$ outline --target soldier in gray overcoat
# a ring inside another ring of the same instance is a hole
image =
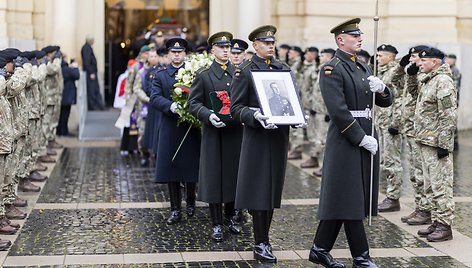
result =
[[[235,68],[229,61],[230,42],[232,38],[232,34],[228,32],[219,32],[212,35],[208,40],[208,45],[212,46],[212,52],[216,57],[211,65],[198,70],[192,85],[188,103],[189,111],[203,123],[199,175],[199,191],[198,196],[200,200],[209,203],[210,213],[213,227],[211,236],[214,241],[219,242],[223,240],[222,226],[223,222],[223,203],[225,212],[225,220],[231,232],[236,234],[240,233],[240,229],[233,217],[235,213],[234,204],[242,136],[242,124],[231,119],[229,115],[230,96],[231,94],[230,87]],[[213,107],[212,102],[216,103],[217,97],[221,102],[221,107],[217,106]],[[209,95],[212,94],[213,100]]]
[[[356,55],[361,49],[362,41],[361,32],[358,26],[360,18],[349,20],[335,27],[330,32],[334,34],[338,48],[333,59],[322,67],[320,75],[320,88],[331,120],[329,126],[326,143],[318,217],[320,221],[310,253],[309,260],[327,267],[345,267],[345,265],[335,261],[329,252],[332,248],[343,224],[353,259],[353,267],[377,267],[372,261],[369,255],[369,249],[363,223],[363,219],[369,214],[370,186],[370,162],[371,156],[377,154],[378,144],[377,139],[371,136],[372,124],[370,110],[372,106],[372,94],[376,94],[376,106],[387,107],[392,104],[393,97],[389,90],[379,78],[372,76],[372,72],[368,66],[358,60]],[[377,214],[378,174],[379,164],[377,155],[374,160],[373,209],[373,215]]]

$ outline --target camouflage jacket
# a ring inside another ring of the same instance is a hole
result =
[[[47,69],[46,64],[40,64],[38,67],[39,76],[38,87],[40,102],[40,115],[44,115],[46,110],[47,104],[46,89],[46,85]]]
[[[145,63],[139,61],[135,63],[130,67],[128,69],[128,76],[126,80],[124,92],[125,94],[125,98],[126,100],[130,99],[131,95],[132,95],[133,91],[134,82],[138,72],[142,67],[144,64]]]
[[[401,95],[397,87],[391,83],[395,74],[395,67],[400,64],[394,61],[389,63],[378,68],[378,76],[386,85],[391,91],[394,95],[394,103],[389,107],[384,108],[380,107],[376,107],[375,116],[375,121],[378,127],[382,129],[387,129],[391,127],[398,129],[400,125],[401,117],[401,102],[402,100]]]
[[[302,68],[303,62],[302,64],[301,58],[297,58],[297,59],[289,61],[289,65],[296,80],[296,83],[298,87],[302,84],[302,78],[303,74],[302,72]]]
[[[416,141],[423,144],[435,147],[439,147],[451,151],[453,150],[454,136],[457,120],[457,96],[453,80],[452,80],[450,68],[447,64],[443,64],[437,70],[427,74],[420,80],[421,85],[409,87],[410,92],[413,97],[418,96],[414,120],[414,127],[416,134]]]
[[[29,63],[27,63],[22,66],[28,73],[28,77],[25,89],[25,95],[27,99],[27,103],[28,117],[30,119],[39,119],[40,115],[40,101],[39,94],[38,83],[40,76],[37,66],[33,66]]]
[[[49,61],[46,66],[47,74],[45,82],[45,93],[47,105],[56,105],[57,101],[56,102],[56,97],[58,89],[58,77],[57,73],[61,70],[61,66],[56,64],[54,62]]]
[[[58,69],[56,76],[57,85],[55,93],[55,104],[59,106],[61,105],[63,91],[64,89],[64,82],[62,72],[62,59],[56,58],[55,60],[54,58],[53,64],[55,64]]]
[[[6,81],[4,77],[0,75],[0,134],[0,154],[7,154],[11,153],[12,145],[14,137],[14,132],[12,122],[12,116],[10,104],[7,100],[5,96],[6,96]]]
[[[306,60],[303,64],[301,72],[302,72],[300,88],[300,96],[305,109],[311,109],[312,105],[312,101],[313,89],[314,84],[317,79],[319,71],[319,69],[317,66],[316,61],[310,62],[306,62]]]
[[[312,110],[319,114],[323,114],[326,115],[327,113],[327,109],[324,101],[322,96],[319,81],[320,74],[319,70],[320,70],[322,66],[320,66],[317,70],[317,77],[315,81],[314,79],[313,89],[311,99],[312,97],[311,104],[312,102],[311,110]]]
[[[27,71],[20,67],[16,67],[14,72],[12,76],[8,79],[6,84],[7,96],[9,102],[11,106],[13,125],[14,135],[14,139],[18,139],[22,136],[24,136],[27,134],[28,114],[27,105],[28,105],[25,94],[24,90],[28,79],[28,75]]]

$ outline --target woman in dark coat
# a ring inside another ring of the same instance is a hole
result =
[[[171,58],[171,63],[161,70],[157,72],[156,77],[153,81],[150,104],[162,113],[161,114],[158,135],[158,146],[155,182],[160,183],[168,183],[169,189],[171,208],[171,214],[166,223],[170,225],[181,221],[181,199],[180,182],[185,183],[187,195],[187,216],[194,216],[195,206],[195,188],[198,178],[201,133],[199,129],[192,126],[189,131],[190,124],[184,123],[177,124],[178,116],[176,108],[177,104],[171,99],[171,92],[174,88],[176,82],[175,77],[179,69],[184,67],[185,50],[187,43],[184,39],[178,38],[172,38],[166,42],[166,46],[169,50],[169,55]],[[189,129],[188,135],[183,139]],[[182,147],[178,148],[182,141]]]
[[[212,239],[217,242],[223,240],[222,226],[223,222],[223,215],[222,208],[224,203],[225,215],[225,220],[231,232],[236,234],[240,233],[239,227],[234,220],[234,204],[242,136],[242,125],[229,117],[229,104],[230,86],[235,69],[229,61],[229,51],[232,34],[227,32],[217,32],[208,39],[208,43],[212,48],[212,52],[216,57],[211,66],[198,71],[192,85],[189,101],[189,111],[203,123],[199,179],[199,199],[209,204],[213,228]],[[222,100],[222,107],[212,107],[210,92],[216,98]]]
[[[73,62],[69,65],[66,61],[65,55],[62,62],[62,72],[64,84],[64,88],[62,97],[61,106],[60,116],[56,134],[60,136],[69,136],[68,123],[71,109],[71,105],[76,104],[77,96],[77,89],[75,83],[80,77],[80,72],[77,63]]]

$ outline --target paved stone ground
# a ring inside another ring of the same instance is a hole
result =
[[[317,224],[316,215],[319,195],[320,179],[311,175],[313,169],[301,170],[299,166],[301,161],[291,161],[288,165],[282,208],[275,211],[271,232],[271,243],[279,260],[276,265],[262,264],[252,258],[252,225],[249,218],[240,235],[232,235],[225,229],[225,241],[221,243],[211,242],[209,238],[210,221],[206,205],[199,202],[196,215],[192,218],[184,218],[180,224],[172,226],[165,225],[169,210],[167,187],[153,182],[153,168],[141,168],[136,155],[121,157],[116,142],[78,142],[72,138],[60,141],[68,146],[61,151],[56,165],[50,165],[46,174],[50,176],[47,182],[40,184],[43,188],[40,194],[22,194],[30,203],[28,220],[20,221],[22,228],[16,236],[1,236],[15,241],[9,252],[0,252],[0,264],[4,267],[317,267],[306,260]],[[366,226],[372,256],[379,267],[472,267],[472,227],[469,223],[472,219],[472,181],[470,177],[472,170],[472,132],[463,132],[461,136],[461,149],[454,154],[455,178],[456,219],[454,226],[454,240],[441,243],[429,243],[415,234],[419,227],[408,226],[400,222],[400,216],[410,213],[413,202],[411,185],[405,179],[402,196],[402,211],[393,213],[385,213],[373,218],[372,226]],[[345,235],[342,231],[332,252],[335,257],[350,267],[351,260]],[[385,191],[384,182],[381,186],[381,200]]]

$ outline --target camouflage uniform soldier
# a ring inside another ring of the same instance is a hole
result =
[[[314,145],[312,148],[310,155],[316,156],[318,160],[322,160],[324,156],[324,150],[326,139],[327,132],[330,119],[327,111],[325,103],[322,97],[321,92],[319,81],[319,72],[317,74],[316,80],[314,80],[311,105],[312,103],[312,110],[316,113],[309,118],[313,117],[313,121],[308,124],[307,132],[313,133],[314,139]],[[327,49],[323,49],[320,54],[320,67],[318,68],[318,72],[322,66],[328,62],[334,57],[335,51],[334,49],[329,48]],[[313,175],[321,177],[322,173],[322,168],[314,171]]]
[[[300,47],[295,46],[289,49],[288,56],[288,63],[290,67],[298,85],[302,84],[303,75],[302,71],[303,63],[303,59],[302,54],[303,52]],[[303,129],[301,128],[292,128],[290,131],[290,144],[291,150],[288,154],[288,159],[302,159],[302,147],[304,138]]]
[[[431,220],[430,212],[431,208],[430,203],[425,194],[424,189],[423,169],[420,154],[419,144],[415,140],[414,124],[413,120],[416,108],[417,98],[412,96],[408,91],[408,85],[419,83],[424,75],[423,73],[418,73],[419,69],[419,57],[417,53],[427,48],[427,46],[420,45],[411,48],[408,54],[402,57],[400,64],[395,67],[395,74],[392,80],[392,84],[398,89],[403,89],[400,93],[402,96],[401,128],[399,130],[403,135],[403,139],[405,142],[407,158],[409,165],[409,177],[415,191],[415,211],[405,216],[401,217],[401,221],[413,225],[428,224]]]
[[[436,48],[429,48],[419,53],[421,59],[420,66],[421,71],[426,74],[421,81],[421,88],[416,82],[409,89],[412,96],[418,95],[418,100],[415,112],[414,123],[416,135],[416,140],[420,145],[424,176],[424,188],[431,201],[431,216],[433,224],[426,228],[418,231],[419,236],[426,236],[428,241],[435,242],[453,239],[451,227],[454,217],[453,182],[453,161],[452,157],[454,132],[457,120],[457,102],[455,86],[451,77],[451,72],[448,64],[443,64],[444,54]]]
[[[54,47],[57,49],[55,54],[55,58],[53,62],[54,63],[59,66],[58,70],[56,74],[56,78],[57,84],[55,94],[55,101],[53,118],[52,122],[53,136],[53,141],[49,140],[48,144],[51,148],[55,149],[59,149],[64,147],[62,145],[57,143],[55,138],[56,138],[57,127],[58,127],[60,115],[62,96],[64,88],[64,81],[62,73],[62,54],[59,47],[58,46]]]
[[[388,45],[381,45],[377,50],[379,69],[379,78],[388,85],[393,92],[395,97],[393,105],[388,108],[379,108],[375,115],[382,138],[382,142],[380,143],[381,157],[383,157],[383,168],[381,165],[381,176],[387,180],[387,198],[377,207],[380,212],[396,211],[400,210],[400,205],[399,201],[402,181],[401,152],[401,146],[402,140],[399,134],[399,130],[401,118],[401,107],[402,99],[396,87],[392,84],[392,80],[395,73],[395,67],[399,64],[394,60],[398,52],[395,47]]]
[[[312,109],[313,95],[313,86],[318,77],[319,67],[317,62],[318,54],[319,50],[315,47],[308,47],[305,51],[305,59],[303,63],[302,69],[301,84],[299,84],[300,90],[301,99],[305,108],[305,113],[310,115],[308,120],[307,133],[307,138],[309,142],[309,152],[310,158],[301,164],[301,168],[315,168],[319,167],[319,159],[317,153],[315,149],[316,145],[315,134],[315,118],[316,112]]]

